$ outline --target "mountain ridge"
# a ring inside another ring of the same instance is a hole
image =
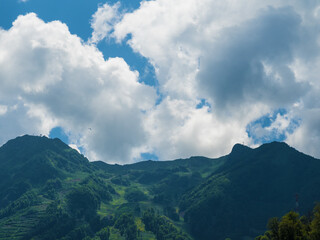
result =
[[[113,167],[123,166],[138,165],[146,163],[165,163],[169,162],[190,160],[195,159],[199,160],[200,159],[205,159],[210,160],[222,158],[226,156],[234,155],[240,152],[243,154],[243,152],[258,151],[262,151],[272,146],[274,151],[275,147],[278,149],[282,148],[282,150],[285,148],[293,150],[304,155],[310,156],[311,158],[318,159],[310,155],[304,153],[290,146],[286,142],[273,141],[272,142],[264,143],[259,146],[255,148],[252,148],[243,144],[237,143],[233,146],[230,153],[222,156],[214,158],[210,157],[202,156],[191,156],[187,158],[183,158],[167,160],[160,160],[162,161],[154,160],[149,160],[151,159],[136,162],[127,164],[122,164],[114,163],[116,164],[111,164],[105,161],[100,160],[94,161],[88,161],[92,163],[98,163],[96,164],[105,163]],[[72,148],[58,138],[49,138],[45,136],[40,136],[30,135],[26,135],[19,136],[13,139],[9,140],[0,147],[0,153],[1,155],[1,150],[10,146],[15,145],[28,143],[30,147],[31,146],[39,148],[37,149],[33,148],[33,150],[37,150],[38,153],[42,146],[43,147],[45,146],[42,141],[50,144],[46,145],[47,148],[43,148],[42,150],[47,150],[49,145],[51,149],[55,149],[55,146],[61,146],[65,149],[76,151],[76,150]],[[83,156],[81,153],[78,154]]]
[[[186,212],[186,219],[195,235],[200,235],[202,239],[210,239],[210,236],[215,236],[218,240],[223,238],[211,230],[215,227],[209,228],[207,223],[212,221],[214,215],[217,209],[208,210],[207,206],[218,205],[223,209],[229,209],[230,212],[222,213],[217,214],[226,218],[217,220],[216,226],[228,226],[229,222],[227,217],[237,218],[243,220],[229,225],[229,229],[238,229],[238,233],[230,233],[228,237],[239,239],[242,234],[249,233],[252,235],[258,233],[264,227],[266,223],[258,222],[254,215],[266,215],[266,218],[282,215],[295,207],[295,196],[299,193],[301,202],[300,209],[303,213],[312,209],[314,201],[319,201],[320,194],[313,191],[320,183],[320,178],[315,176],[320,170],[320,160],[304,154],[298,151],[284,143],[274,142],[253,149],[249,149],[239,145],[227,156],[227,161],[220,169],[192,191],[184,196],[180,206],[183,211]],[[200,222],[193,220],[199,218],[198,213],[201,211],[207,222]],[[245,151],[239,151],[240,148]]]
[[[169,239],[169,237],[146,224],[144,219],[152,219],[164,228],[173,227],[175,239],[212,239],[223,240],[228,237],[234,239],[252,239],[264,232],[268,218],[281,215],[295,208],[295,196],[299,193],[300,211],[304,213],[313,208],[314,201],[320,201],[320,193],[314,191],[320,184],[320,160],[304,154],[284,143],[278,142],[269,143],[253,149],[240,144],[235,144],[230,153],[219,158],[193,157],[168,161],[144,161],[127,165],[110,164],[100,161],[92,162],[58,139],[25,135],[9,141],[0,148],[0,239],[16,238],[53,239],[81,239],[85,237],[97,237],[98,231],[109,231],[109,239],[126,239],[125,234],[121,232],[118,223],[122,218],[129,219],[126,213],[133,217],[130,227],[126,225],[125,229],[139,229],[141,239]],[[56,222],[55,218],[62,219],[70,224],[65,229]],[[20,221],[27,217],[26,225]],[[138,236],[136,231],[133,236]],[[51,235],[55,238],[47,237]]]

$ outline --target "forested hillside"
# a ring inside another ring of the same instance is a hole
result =
[[[320,200],[320,194],[315,190],[320,183],[320,161],[297,151],[285,144],[275,142],[253,149],[236,144],[229,155],[216,159],[201,157],[194,157],[172,161],[148,161],[127,165],[112,165],[101,162],[91,162],[58,139],[49,139],[45,137],[23,136],[10,141],[0,148],[0,239],[124,239],[174,239],[178,240],[187,239],[253,239],[266,231],[266,224],[271,217],[280,217],[291,210],[295,210],[296,203],[295,196],[299,195],[299,211],[304,214],[312,210],[315,202]]]
[[[300,211],[304,213],[311,211],[315,202],[320,200],[320,192],[315,190],[320,186],[320,161],[297,151],[284,143],[273,142],[273,143],[263,145],[257,149],[253,149],[240,145],[235,145],[232,151],[227,157],[225,164],[217,171],[198,186],[183,196],[179,206],[181,211],[185,212],[185,222],[187,223],[192,234],[200,239],[223,239],[227,237],[234,239],[240,239],[244,236],[252,237],[263,231],[266,225],[266,220],[274,216],[281,216],[287,212],[295,209],[296,203],[296,195],[299,196]]]

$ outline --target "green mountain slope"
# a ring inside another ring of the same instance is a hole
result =
[[[312,209],[314,202],[320,200],[320,192],[315,190],[320,186],[320,160],[311,157],[303,154],[290,147],[284,143],[273,142],[254,149],[239,145],[235,145],[226,162],[217,172],[200,185],[188,193],[184,195],[180,204],[180,210],[185,213],[185,219],[189,224],[191,232],[199,239],[224,239],[227,237],[234,239],[244,239],[245,236],[253,237],[262,233],[266,225],[266,220],[274,216],[280,216],[289,211],[295,208],[295,195],[299,194],[300,212],[306,212]]]
[[[7,142],[0,149],[0,239],[20,239],[27,238],[38,227],[42,220],[46,219],[47,215],[46,211],[48,207],[61,199],[63,204],[65,200],[66,193],[74,184],[74,179],[84,178],[94,171],[94,167],[90,164],[88,160],[58,139],[49,139],[45,137],[36,137],[26,135]]]
[[[155,167],[148,167],[151,162],[144,166],[137,165],[125,166],[109,165],[101,162],[91,163],[76,151],[70,148],[58,139],[49,139],[45,137],[23,136],[10,141],[0,148],[0,174],[1,178],[0,207],[0,239],[81,239],[85,238],[106,239],[138,239],[149,239],[164,238],[170,232],[170,239],[192,239],[184,232],[183,223],[179,218],[176,207],[179,195],[195,186],[202,178],[200,173],[195,175],[186,168],[177,164],[167,164]],[[167,181],[176,181],[175,185],[163,193],[170,200],[175,200],[176,205],[155,203],[154,198]],[[143,214],[149,209],[154,209],[155,213],[151,217],[158,227],[145,229]],[[150,177],[151,172],[156,173],[156,178]],[[175,218],[175,223],[168,217]],[[151,178],[153,184],[148,183]]]
[[[229,155],[215,159],[200,157],[157,162],[148,161],[127,165],[112,165],[102,162],[90,162],[82,155],[57,139],[49,139],[45,137],[23,136],[10,141],[0,148],[0,239],[149,239],[197,239],[224,239],[228,237],[234,239],[249,239],[261,234],[266,230],[266,223],[270,217],[279,216],[295,208],[295,195],[299,193],[300,211],[304,213],[313,208],[315,201],[320,201],[320,195],[316,190],[319,185],[320,160],[305,155],[283,143],[272,143],[253,149],[236,144]]]
[[[92,167],[87,159],[80,155],[77,151],[70,148],[68,146],[58,139],[49,139],[45,137],[35,137],[26,135],[7,142],[7,143],[0,148],[0,206],[6,206],[10,201],[14,201],[29,189],[35,186],[41,185],[50,179],[60,178],[63,179],[68,175],[65,174],[79,171],[88,172],[92,171]]]

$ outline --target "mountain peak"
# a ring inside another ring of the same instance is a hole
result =
[[[15,155],[20,153],[18,152],[23,152],[25,156],[26,155],[32,155],[49,149],[55,151],[63,151],[69,149],[69,146],[64,143],[59,139],[58,138],[52,139],[49,138],[45,136],[41,136],[23,135],[9,141],[3,145],[0,149],[1,152],[6,152]]]
[[[1,147],[0,148],[0,167],[5,168],[13,169],[14,168],[21,168],[25,169],[29,165],[33,167],[37,165],[45,165],[51,167],[49,168],[63,169],[66,171],[76,171],[80,166],[87,170],[89,164],[88,160],[82,155],[57,138],[51,139],[45,136],[38,136],[24,135],[11,140],[10,140]]]
[[[230,154],[228,155],[232,158],[230,159],[242,159],[244,158],[253,151],[264,152],[272,153],[279,152],[290,152],[290,150],[292,150],[297,151],[293,148],[291,147],[286,143],[284,142],[280,142],[274,141],[272,142],[263,144],[257,148],[253,149],[249,147],[239,143],[234,145]]]
[[[272,142],[266,143],[261,145],[259,148],[290,148],[290,147],[287,143],[283,142],[274,141]]]
[[[247,153],[247,152],[252,150],[251,148],[245,145],[237,143],[237,144],[234,145],[230,154],[231,155],[237,155],[245,153]]]
[[[285,142],[281,142],[273,141],[274,142],[266,143],[255,149],[259,152],[263,152],[267,153],[267,152],[271,154],[277,152],[287,153],[292,152],[298,152],[297,150],[291,147],[286,143]]]
[[[233,152],[243,151],[252,150],[251,148],[245,145],[238,143],[234,145],[232,149],[232,153]]]
[[[60,139],[56,138],[55,139],[51,139],[45,136],[38,136],[30,135],[26,134],[26,135],[16,137],[16,138],[10,140],[2,146],[9,146],[23,144],[28,144],[43,143],[52,141],[56,143],[60,142],[63,143]]]

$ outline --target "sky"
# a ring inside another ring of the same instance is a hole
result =
[[[89,0],[0,0],[0,145],[17,136],[26,134],[58,137],[93,161],[100,160],[110,163],[126,164],[143,160],[166,160],[196,156],[218,157],[229,153],[235,143],[240,143],[253,147],[272,141],[283,141],[303,152],[320,159],[320,21],[320,2],[316,0],[236,0],[157,0],[149,1],[129,0],[111,1]]]

